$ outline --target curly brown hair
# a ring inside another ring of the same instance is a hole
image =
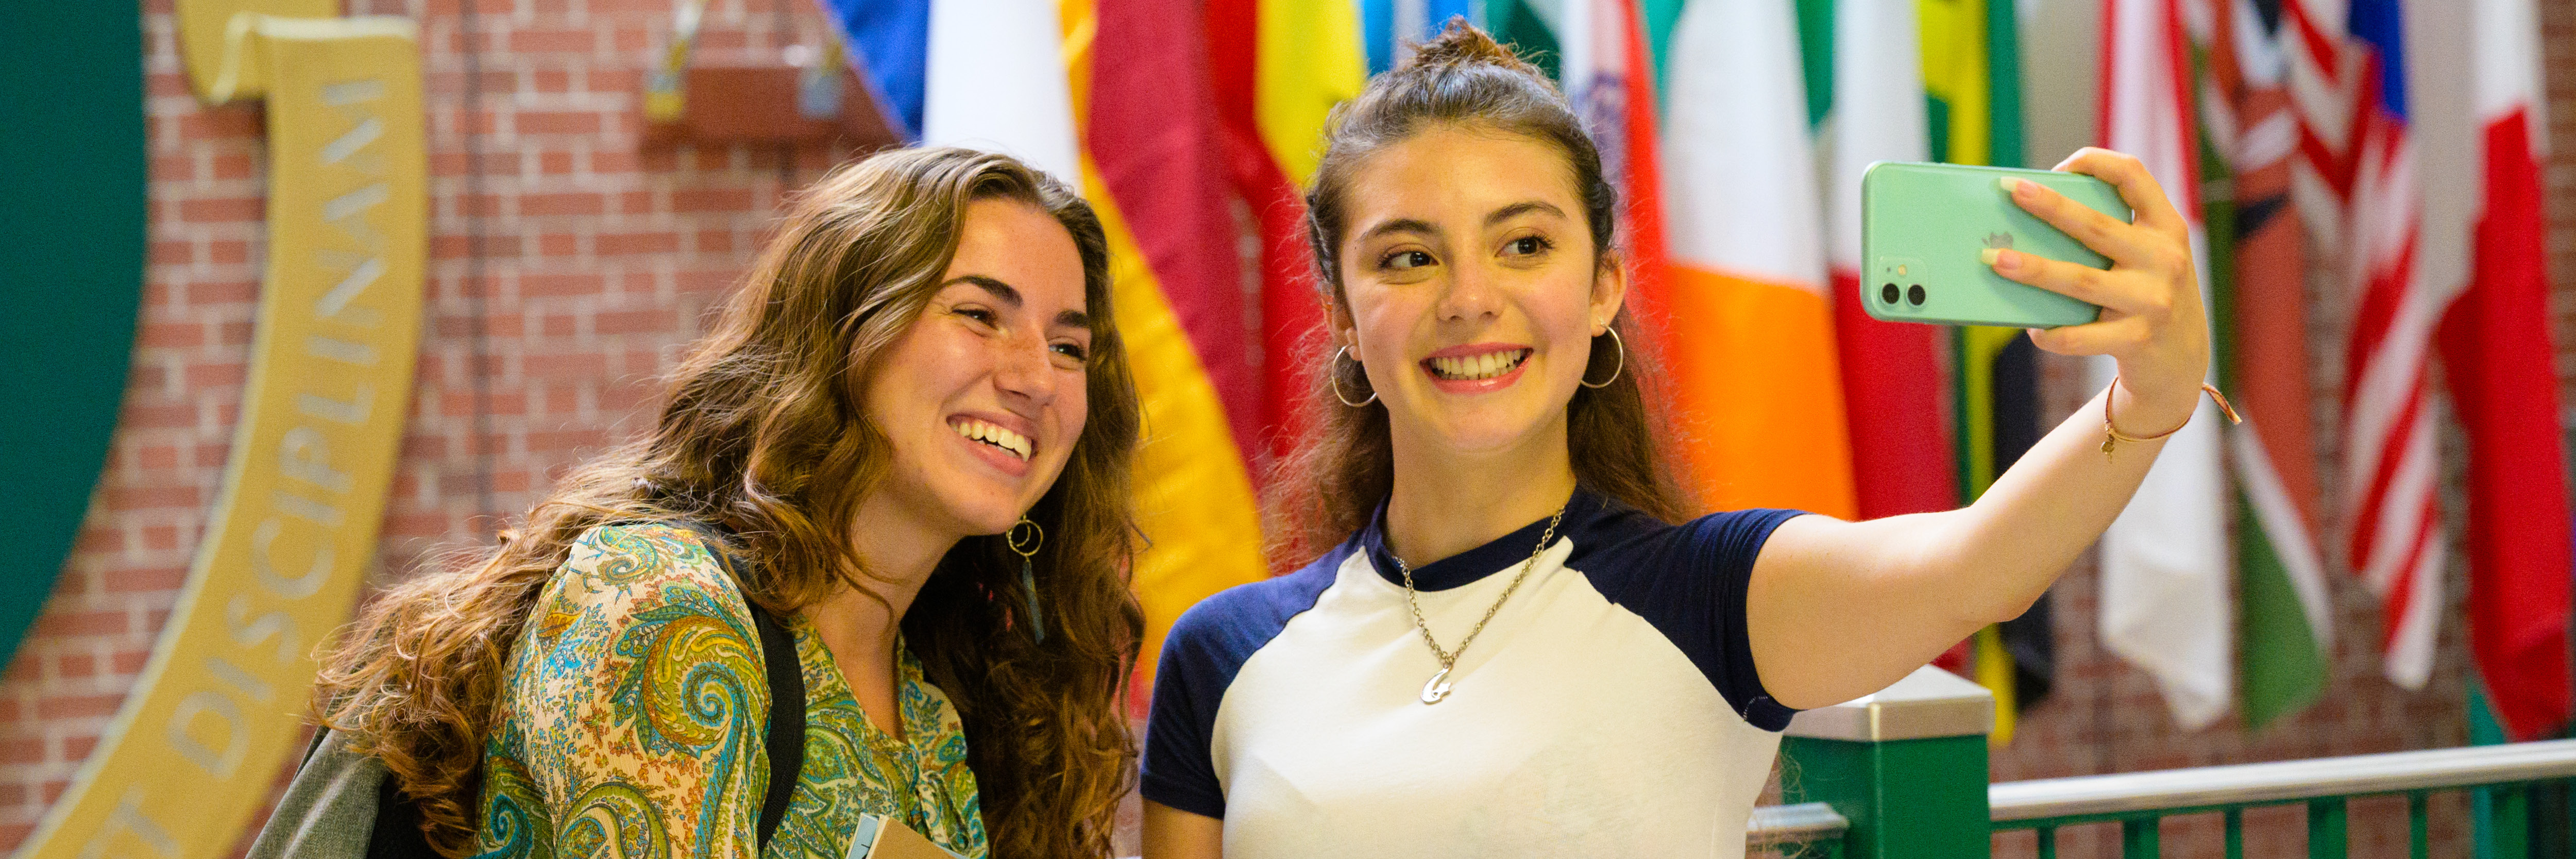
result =
[[[665,402],[651,431],[572,470],[494,546],[459,564],[395,585],[372,604],[326,657],[314,699],[319,721],[382,761],[422,811],[424,833],[442,854],[461,857],[473,847],[482,759],[504,687],[505,668],[537,597],[583,532],[604,524],[698,519],[723,525],[752,563],[739,584],[754,604],[784,614],[812,604],[866,576],[848,534],[861,500],[889,471],[890,444],[863,412],[861,391],[878,358],[918,320],[955,256],[969,203],[989,199],[1019,200],[1043,209],[1072,234],[1082,262],[1093,344],[1086,371],[1089,414],[1063,474],[1027,515],[1049,535],[1034,561],[1049,615],[1042,645],[1025,632],[1017,560],[999,536],[965,538],[944,557],[899,624],[930,679],[950,697],[964,726],[993,855],[1016,857],[1107,856],[1117,802],[1132,786],[1135,746],[1118,706],[1142,633],[1142,615],[1125,579],[1134,547],[1129,474],[1142,420],[1125,353],[1111,321],[1107,243],[1097,217],[1074,190],[1005,156],[952,148],[891,151],[839,169],[802,193],[711,330],[669,376]]]
[[[1622,264],[1615,250],[1618,192],[1605,178],[1599,151],[1560,91],[1536,68],[1463,19],[1453,18],[1439,36],[1419,47],[1404,67],[1373,77],[1360,95],[1333,108],[1323,155],[1307,198],[1308,230],[1320,281],[1334,306],[1345,302],[1338,246],[1347,231],[1346,188],[1369,155],[1435,128],[1460,126],[1543,141],[1564,155],[1569,176],[1581,199],[1597,267],[1605,269]],[[1308,359],[1320,363],[1304,407],[1314,430],[1274,467],[1269,504],[1276,558],[1308,558],[1362,527],[1393,487],[1393,453],[1386,408],[1380,401],[1350,408],[1332,387],[1363,391],[1368,383],[1356,362],[1343,365],[1321,337]],[[1594,337],[1588,366],[1623,365],[1620,373],[1604,388],[1578,387],[1567,407],[1569,454],[1577,483],[1670,523],[1686,518],[1690,507],[1671,477],[1645,393],[1654,385],[1651,350],[1624,306],[1609,326],[1624,338]]]

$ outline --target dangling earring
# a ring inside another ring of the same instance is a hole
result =
[[[1618,362],[1609,378],[1595,384],[1587,379],[1579,379],[1579,383],[1587,388],[1597,389],[1606,387],[1616,381],[1619,376],[1624,370],[1624,343],[1615,327],[1605,329],[1606,333],[1613,338],[1614,345],[1617,349]]]
[[[1377,393],[1372,389],[1366,398],[1357,402],[1350,401],[1342,392],[1338,382],[1338,368],[1340,361],[1346,358],[1349,350],[1349,346],[1343,346],[1336,353],[1333,359],[1328,364],[1328,381],[1336,398],[1346,406],[1353,408],[1363,407],[1377,399]],[[1360,363],[1353,359],[1355,365]]]
[[[1027,602],[1025,612],[1030,628],[1037,642],[1043,643],[1045,634],[1034,574],[1033,557],[1039,550],[1043,540],[1043,529],[1023,515],[1005,535],[1009,548],[1024,559],[1019,579]],[[1022,537],[1021,526],[1028,527],[1029,536]]]

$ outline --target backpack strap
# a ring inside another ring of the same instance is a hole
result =
[[[757,845],[764,851],[782,821],[801,771],[804,753],[806,687],[792,636],[780,619],[756,604],[749,605],[760,644],[767,685],[771,693],[763,745],[770,764],[770,776],[757,824]],[[697,533],[712,556],[741,583],[745,560],[727,549],[719,526],[707,522],[691,520],[672,523]]]
[[[804,755],[805,715],[805,684],[792,637],[786,628],[766,610],[755,608],[753,614],[761,639],[764,663],[771,695],[767,730],[764,742],[770,765],[770,776],[758,823],[758,843],[764,850],[782,821],[800,773]]]

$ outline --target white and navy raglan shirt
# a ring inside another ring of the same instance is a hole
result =
[[[1448,698],[1422,704],[1423,686],[1440,668],[1409,615],[1399,569],[1382,544],[1382,519],[1298,573],[1223,591],[1184,613],[1165,641],[1141,766],[1144,799],[1221,820],[1227,857],[1743,856],[1745,827],[1792,711],[1769,698],[1754,666],[1745,625],[1747,584],[1757,553],[1774,529],[1799,511],[1749,510],[1714,514],[1677,526],[1580,489],[1569,503],[1556,539],[1451,672]],[[1456,647],[1529,558],[1548,523],[1543,519],[1483,546],[1414,570],[1422,613],[1443,647]]]

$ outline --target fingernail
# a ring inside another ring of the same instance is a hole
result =
[[[2024,180],[2008,176],[1999,178],[1999,184],[2002,190],[2009,194],[2017,194]]]
[[[2020,262],[2018,253],[2009,250],[1996,248],[1986,248],[1981,250],[1980,255],[1981,261],[1986,265],[2004,269],[2015,268]]]

